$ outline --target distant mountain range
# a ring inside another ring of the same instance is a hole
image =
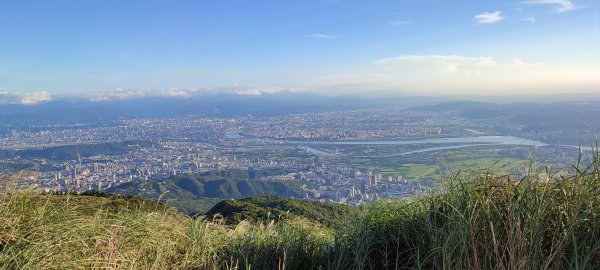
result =
[[[579,102],[535,103],[495,103],[462,101],[415,107],[407,110],[427,112],[446,113],[461,117],[471,122],[488,128],[496,133],[536,139],[548,143],[578,145],[582,136],[585,146],[589,146],[590,141],[598,140],[597,135],[600,128],[600,103],[595,101]]]
[[[333,97],[301,93],[279,93],[281,94],[251,95],[219,94],[194,96],[185,98],[177,97],[146,97],[123,100],[93,101],[85,99],[59,99],[33,105],[24,105],[18,104],[0,105],[0,125],[4,125],[19,129],[23,129],[33,125],[71,125],[94,124],[122,119],[160,117],[172,117],[193,115],[204,116],[229,117],[252,115],[260,116],[281,115],[296,113],[336,111],[390,106],[407,108],[413,106],[427,104],[440,99],[423,97],[381,98],[367,98],[348,96],[341,96]]]

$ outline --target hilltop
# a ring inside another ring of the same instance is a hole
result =
[[[137,181],[119,185],[106,190],[106,193],[130,195],[137,195],[147,199],[160,200],[181,210],[188,213],[201,213],[206,211],[219,201],[229,198],[241,198],[262,195],[283,195],[287,197],[304,198],[305,192],[302,187],[303,183],[296,181],[264,180],[258,179],[267,176],[278,175],[286,172],[281,170],[261,170],[257,171],[239,170],[227,170],[195,174],[188,174],[175,176],[160,180]]]
[[[235,224],[243,220],[259,221],[272,219],[276,220],[280,220],[284,218],[303,218],[330,227],[338,227],[350,220],[356,219],[359,215],[359,209],[356,207],[333,203],[318,202],[305,199],[291,199],[281,196],[257,196],[249,198],[225,200],[217,204],[209,210],[205,215],[210,218],[217,216],[221,217],[229,224]]]

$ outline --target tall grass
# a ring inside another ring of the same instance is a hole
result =
[[[330,231],[317,225],[297,220],[276,223],[267,221],[254,224],[243,222],[235,227],[223,226],[217,221],[190,218],[165,207],[142,205],[114,206],[114,199],[68,195],[40,195],[19,192],[0,194],[0,269],[308,269],[315,269],[325,264],[326,247],[332,236]]]
[[[356,258],[347,255],[349,264],[360,269],[600,269],[600,160],[596,151],[592,161],[588,166],[574,165],[575,173],[567,176],[541,177],[532,173],[518,181],[508,176],[491,175],[483,171],[460,171],[453,175],[444,189],[417,200],[390,203],[380,202],[367,208],[362,219],[349,229],[347,249],[353,251]]]
[[[0,193],[0,269],[600,269],[600,159],[596,151],[589,165],[574,165],[572,174],[560,175],[530,173],[521,179],[474,170],[454,172],[444,187],[421,198],[391,202],[381,201],[366,207],[360,218],[334,231],[307,221],[297,220],[242,222],[236,226],[226,226],[218,220],[192,219],[156,203],[114,198],[106,198],[69,195],[40,195],[9,190]]]

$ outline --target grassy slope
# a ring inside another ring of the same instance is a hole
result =
[[[153,203],[134,204],[123,201],[117,204],[131,207],[114,207],[111,198],[91,198],[46,196],[18,193],[0,195],[0,269],[62,269],[85,268],[164,269],[317,269],[474,269],[600,269],[600,163],[597,158],[589,168],[579,168],[579,173],[550,181],[532,176],[517,181],[476,171],[457,173],[443,190],[413,201],[381,202],[367,207],[359,218],[333,233],[326,228],[299,220],[267,221],[256,223],[242,222],[234,227],[199,219],[192,219]]]
[[[39,195],[23,193],[2,193],[0,197],[0,269],[96,269],[235,269],[237,265],[243,269],[271,269],[284,264],[293,269],[299,269],[303,266],[314,268],[325,263],[325,249],[332,233],[314,224],[298,221],[267,222],[259,224],[240,223],[236,228],[200,219],[192,219],[157,203],[119,197],[100,197],[65,195]]]

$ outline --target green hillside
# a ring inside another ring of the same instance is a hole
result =
[[[331,227],[338,227],[350,220],[356,219],[359,214],[359,209],[351,206],[333,203],[326,203],[313,201],[305,199],[291,199],[281,196],[257,196],[249,198],[225,200],[219,203],[209,210],[205,215],[209,218],[220,216],[229,224],[235,224],[242,220],[247,220],[256,221],[272,219],[279,220],[286,218],[292,218],[301,217],[320,224]]]
[[[295,181],[256,180],[264,176],[281,174],[285,172],[279,170],[259,171],[235,170],[226,170],[228,171],[209,172],[197,175],[180,175],[161,180],[152,180],[127,183],[108,189],[108,193],[132,195],[137,195],[149,199],[159,199],[188,213],[204,212],[218,202],[224,199],[249,197],[259,195],[281,195],[298,198],[304,197],[305,192],[302,188],[302,183]]]

